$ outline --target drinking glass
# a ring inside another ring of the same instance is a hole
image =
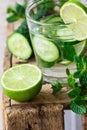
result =
[[[67,81],[66,68],[68,68],[72,71],[71,72],[75,70],[75,66],[73,62],[74,60],[74,56],[76,55],[80,55],[82,52],[83,50],[82,43],[83,45],[82,41],[77,41],[72,31],[68,26],[68,25],[72,23],[65,24],[60,16],[60,9],[62,5],[66,0],[62,2],[57,0],[33,0],[27,7],[26,12],[26,16],[30,34],[32,45],[34,51],[36,62],[38,66],[41,70],[43,74],[43,80],[48,82],[48,81],[52,82],[56,80],[57,78],[59,81],[60,82],[66,84]]]

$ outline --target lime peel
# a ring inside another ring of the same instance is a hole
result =
[[[33,98],[40,92],[42,84],[42,73],[38,67],[34,65],[28,64],[21,64],[23,65],[18,65],[13,67],[9,69],[4,72],[1,78],[1,85],[3,89],[3,90],[6,94],[6,95],[12,99],[16,100],[17,101],[24,101],[31,100]],[[30,83],[30,80],[32,80],[32,86]],[[29,75],[30,72],[30,77]],[[28,85],[30,84],[30,86]],[[12,81],[13,80],[15,81]]]
[[[69,1],[64,4],[63,5],[60,10],[60,15],[63,20],[66,24],[68,23],[69,25],[68,26],[73,32],[75,36],[76,40],[83,40],[87,38],[87,30],[86,32],[87,28],[87,9],[84,5],[77,1]]]

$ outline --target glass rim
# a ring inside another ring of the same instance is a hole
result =
[[[35,7],[34,5],[35,5],[35,3],[38,3],[42,1],[40,1],[38,0],[34,3],[33,1],[31,4],[27,6],[25,11],[26,17],[29,20],[35,24],[42,25],[42,26],[55,26],[55,25],[58,25],[58,26],[64,26],[65,25],[67,26],[67,25],[70,25],[71,23],[60,23],[60,22],[57,22],[57,23],[44,23],[44,22],[37,21],[34,19],[29,15],[30,10],[32,9],[33,7]],[[42,2],[43,2],[43,1]]]

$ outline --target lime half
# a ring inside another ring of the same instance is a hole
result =
[[[39,92],[41,88],[42,84],[42,74],[40,70],[37,66],[29,64],[21,64],[23,65],[18,65],[11,68],[4,72],[1,78],[1,85],[3,89],[3,90],[6,94],[6,95],[12,99],[16,100],[17,101],[25,101],[30,100],[36,96]]]
[[[83,40],[87,38],[87,12],[86,14],[87,10],[87,9],[84,5],[77,1],[68,1],[70,2],[66,2],[61,8],[60,11],[60,15],[63,20],[67,25],[68,23],[68,26],[73,32],[75,36],[75,39],[81,41],[79,40]]]

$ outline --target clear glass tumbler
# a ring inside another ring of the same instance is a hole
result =
[[[72,72],[74,69],[75,71],[75,67],[73,63],[75,54],[76,55],[80,55],[83,51],[84,47],[82,46],[83,42],[84,41],[77,41],[72,31],[69,27],[68,29],[68,24],[65,24],[60,16],[60,10],[62,3],[63,5],[62,0],[58,1],[59,0],[33,0],[28,6],[26,10],[26,16],[30,34],[32,45],[34,52],[37,65],[38,65],[41,70],[42,71],[44,80],[48,82],[49,81],[53,81],[57,79],[61,82],[64,83],[66,83],[66,76],[67,78],[66,72],[66,68],[70,68]],[[64,2],[68,0],[64,0],[63,2]]]

